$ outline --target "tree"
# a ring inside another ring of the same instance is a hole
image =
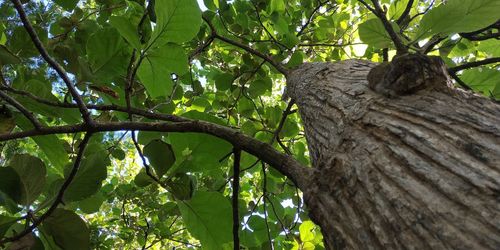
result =
[[[1,3],[1,97],[0,244],[10,249],[169,248],[240,249],[336,249],[437,248],[498,249],[500,245],[500,203],[500,108],[496,102],[500,97],[499,70],[500,2],[494,0],[402,1],[225,0],[203,0],[203,12],[195,0],[156,0],[142,1],[104,0],[39,2],[14,0]]]

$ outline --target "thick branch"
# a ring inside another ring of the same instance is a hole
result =
[[[158,122],[149,123],[145,122],[124,122],[102,123],[97,122],[91,127],[84,124],[47,127],[42,128],[38,130],[30,130],[14,133],[0,135],[0,141],[3,141],[40,135],[85,132],[104,132],[128,130],[150,131],[163,132],[192,132],[209,134],[222,139],[243,150],[261,159],[272,166],[278,171],[284,175],[289,177],[299,188],[305,187],[308,183],[311,170],[301,164],[292,157],[278,151],[268,144],[248,136],[236,130],[223,126],[203,121],[185,119],[186,121],[174,123]],[[157,119],[162,119],[162,114],[151,114],[150,118]]]
[[[15,7],[25,28],[38,51],[44,59],[57,73],[65,83],[71,95],[78,105],[83,118],[86,123],[91,124],[93,123],[90,114],[81,97],[71,81],[63,68],[52,58],[50,56],[47,51],[44,47],[43,44],[36,33],[33,27],[28,19],[20,1],[21,0],[11,0]]]
[[[7,242],[15,241],[20,239],[24,236],[30,233],[42,223],[46,219],[53,213],[59,204],[63,202],[63,197],[65,192],[69,186],[76,175],[81,163],[85,149],[93,133],[89,132],[85,134],[85,135],[82,141],[79,146],[79,150],[70,173],[60,188],[58,193],[54,201],[47,211],[34,221],[33,224],[18,234],[12,237],[0,240],[0,244]]]
[[[410,12],[414,2],[414,0],[409,0],[407,5],[405,9],[401,15],[397,20],[396,23],[399,25],[401,25],[406,18],[408,18]]]
[[[397,51],[397,54],[400,55],[404,54],[408,52],[408,49],[394,30],[391,24],[386,17],[385,13],[377,0],[372,0],[372,2],[374,6],[374,9],[363,0],[359,0],[363,5],[373,13],[381,20],[384,27],[389,35],[395,46]]]
[[[500,57],[493,57],[495,58],[490,58],[478,61],[466,63],[455,67],[450,68],[449,71],[454,72],[454,73],[459,71],[462,70],[469,69],[471,68],[489,64],[496,63],[500,62]]]

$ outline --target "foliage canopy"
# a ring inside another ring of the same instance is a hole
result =
[[[414,53],[439,55],[449,67],[449,73],[460,87],[470,89],[496,100],[500,99],[500,20],[500,0],[484,0],[415,1],[407,0],[358,1],[352,0],[138,0],[63,0],[45,1],[13,0],[0,3],[0,79],[0,245],[28,243],[35,249],[149,249],[178,248],[229,249],[233,247],[233,225],[239,227],[239,244],[249,249],[324,249],[320,230],[308,218],[300,193],[284,170],[264,163],[262,155],[244,152],[247,139],[263,142],[304,165],[309,165],[308,151],[300,119],[292,104],[281,99],[288,71],[304,62],[335,61],[358,58],[381,62],[389,59],[402,49]],[[236,131],[246,136],[240,138],[227,131]],[[235,170],[241,174],[233,179]]]

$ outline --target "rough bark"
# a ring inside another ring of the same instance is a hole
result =
[[[452,88],[445,87],[425,89],[411,95],[388,98],[374,92],[367,87],[367,73],[376,64],[358,60],[349,60],[339,63],[319,63],[305,64],[293,71],[287,80],[287,95],[296,101],[303,121],[310,154],[315,172],[308,186],[301,187],[312,218],[322,229],[327,249],[500,249],[500,106],[484,98]]]

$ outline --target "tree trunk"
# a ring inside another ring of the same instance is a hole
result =
[[[312,219],[322,228],[326,247],[330,249],[500,249],[500,106],[484,98],[452,88],[425,89],[411,95],[389,98],[374,92],[367,87],[367,74],[375,64],[366,61],[349,60],[339,63],[319,63],[305,64],[293,71],[287,80],[287,95],[296,101],[303,121],[314,171],[308,186],[301,187]]]

